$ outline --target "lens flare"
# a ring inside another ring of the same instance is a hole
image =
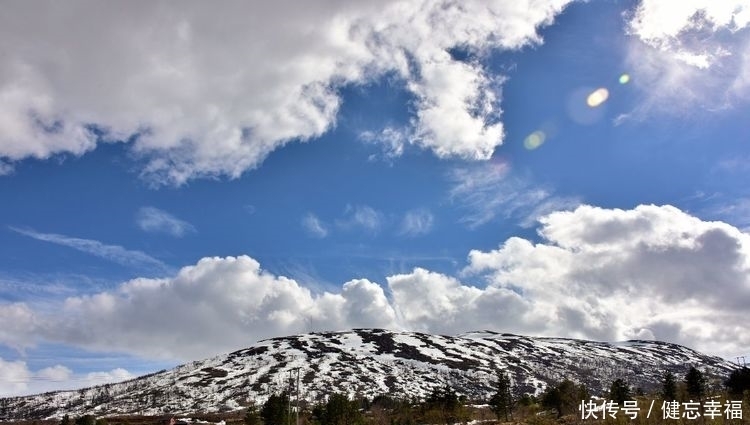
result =
[[[605,88],[599,88],[589,94],[586,101],[588,106],[594,108],[599,106],[605,102],[608,98],[609,94],[608,90]]]
[[[627,84],[630,80],[630,78],[629,74],[625,73],[619,77],[619,83],[625,85],[623,84]]]
[[[546,138],[546,134],[542,131],[538,130],[532,133],[525,138],[524,143],[524,147],[529,150],[533,150],[536,149],[543,144]]]

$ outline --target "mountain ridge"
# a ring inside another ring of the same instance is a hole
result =
[[[346,331],[311,333],[265,339],[249,347],[121,382],[82,389],[0,399],[0,419],[35,419],[92,413],[97,415],[214,412],[237,410],[251,403],[260,404],[270,395],[285,390],[291,372],[299,370],[303,400],[314,402],[335,391],[368,398],[383,394],[414,398],[426,397],[435,387],[449,385],[470,399],[484,400],[493,392],[498,370],[508,374],[517,393],[539,394],[549,385],[568,379],[585,384],[593,394],[604,392],[615,378],[624,378],[632,387],[649,391],[658,387],[662,374],[668,369],[680,377],[693,365],[701,369],[711,385],[719,385],[737,365],[715,356],[706,355],[680,345],[659,341],[635,340],[615,342],[603,342],[557,337],[532,337],[486,330],[469,332],[453,336],[415,332],[360,328]]]

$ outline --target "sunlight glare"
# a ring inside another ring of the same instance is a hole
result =
[[[543,144],[546,138],[546,134],[542,131],[538,130],[535,131],[525,138],[524,143],[524,147],[529,150],[533,150],[537,148]]]
[[[605,102],[608,98],[609,94],[608,90],[605,88],[599,88],[591,93],[587,98],[587,102],[588,106],[593,108],[599,106]]]

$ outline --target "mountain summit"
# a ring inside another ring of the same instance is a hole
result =
[[[449,336],[375,329],[355,329],[350,331],[313,333],[264,340],[249,348],[191,363],[124,382],[71,391],[62,391],[30,396],[0,399],[0,419],[42,418],[72,414],[150,414],[228,411],[239,409],[251,402],[262,403],[269,395],[285,390],[298,369],[302,398],[315,402],[331,392],[344,392],[354,396],[372,397],[382,394],[407,397],[425,397],[436,387],[449,385],[470,399],[487,399],[494,390],[498,369],[509,374],[516,393],[540,394],[547,386],[567,378],[587,385],[593,395],[605,391],[614,379],[622,378],[633,387],[648,391],[658,388],[663,372],[669,370],[681,376],[692,366],[701,369],[711,385],[718,385],[737,366],[718,357],[705,355],[683,346],[664,342],[636,340],[612,343],[560,338],[531,337],[485,331]]]

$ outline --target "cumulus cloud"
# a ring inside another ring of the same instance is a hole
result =
[[[60,365],[56,365],[39,370],[36,374],[36,376],[42,379],[54,382],[61,382],[70,379],[73,373],[70,369],[64,366]]]
[[[705,1],[661,2],[657,0],[643,0],[629,17],[628,32],[635,37],[629,47],[627,61],[632,70],[634,84],[645,93],[645,104],[633,113],[640,117],[655,109],[662,112],[683,113],[695,107],[712,110],[726,108],[737,102],[746,102],[750,97],[750,27],[750,8],[745,1],[735,0],[717,2]]]
[[[164,233],[176,237],[181,237],[188,233],[196,232],[195,227],[191,224],[155,207],[141,207],[136,216],[136,222],[140,229],[146,232],[155,233]]]
[[[556,210],[572,208],[580,203],[576,198],[555,196],[549,189],[533,185],[528,179],[514,175],[509,164],[495,160],[472,167],[465,167],[452,170],[448,177],[451,184],[449,195],[451,200],[458,203],[465,212],[460,220],[470,228],[475,229],[499,217],[517,219],[519,224],[524,227],[533,227],[538,217]]]
[[[434,216],[428,209],[416,209],[414,210],[407,211],[402,220],[399,232],[401,235],[410,236],[418,236],[427,234],[431,231],[434,224]]]
[[[110,350],[114,348],[146,356],[186,360],[205,357],[218,352],[250,345],[258,339],[305,331],[310,321],[322,329],[340,329],[356,324],[386,327],[397,327],[392,310],[381,287],[364,279],[345,283],[341,292],[316,295],[293,280],[263,271],[255,259],[244,257],[204,258],[194,266],[184,268],[174,277],[167,279],[137,279],[124,283],[118,290],[86,296],[68,298],[52,318],[37,326],[35,332],[51,339],[95,349]]]
[[[479,60],[459,61],[448,52],[459,47],[479,57],[492,49],[514,49],[541,42],[536,29],[551,22],[570,0],[495,2],[474,1],[444,2],[383,0],[369,3],[308,2],[302,7],[281,2],[266,4],[229,2],[217,7],[194,1],[177,8],[158,2],[114,8],[91,1],[77,0],[62,6],[51,2],[40,8],[21,2],[7,5],[0,20],[0,53],[4,59],[0,67],[0,160],[13,162],[27,158],[46,158],[56,154],[82,155],[102,143],[129,140],[131,151],[145,160],[142,174],[158,184],[180,184],[192,178],[207,176],[235,177],[260,164],[270,152],[293,140],[313,140],[334,126],[341,102],[340,87],[372,81],[387,75],[400,79],[415,99],[409,141],[439,155],[486,160],[503,140],[498,87],[503,78],[492,76]]]
[[[51,233],[42,233],[29,229],[24,229],[10,226],[9,229],[22,235],[30,237],[34,239],[69,247],[77,250],[124,266],[148,269],[160,271],[168,271],[169,267],[158,259],[154,258],[143,252],[134,250],[130,250],[118,245],[108,245],[99,241],[72,237]]]
[[[87,387],[111,383],[120,382],[135,378],[135,375],[123,368],[116,368],[109,371],[97,372],[90,372],[84,375],[81,379],[85,384],[81,387]]]
[[[13,396],[42,393],[48,391],[52,391],[83,388],[109,383],[121,382],[136,377],[131,372],[121,368],[117,368],[110,371],[92,372],[84,374],[76,374],[70,369],[62,365],[56,365],[35,371],[30,370],[25,361],[20,360],[14,361],[6,361],[0,357],[0,396]]]
[[[0,396],[7,396],[21,394],[27,390],[31,374],[27,368],[25,362],[21,361],[8,362],[0,358]]]
[[[308,331],[311,322],[316,330],[348,329],[355,326],[406,329],[451,334],[484,328],[526,334],[613,340],[648,337],[680,343],[708,353],[729,356],[741,353],[750,343],[750,335],[742,328],[750,300],[750,236],[727,223],[703,221],[671,206],[642,205],[630,210],[606,209],[583,205],[574,210],[549,213],[540,219],[539,242],[512,236],[494,250],[469,252],[467,265],[457,277],[416,267],[412,272],[386,277],[385,287],[364,278],[346,282],[339,291],[313,292],[294,280],[263,271],[258,262],[249,257],[205,258],[167,279],[132,279],[114,290],[86,296],[69,297],[51,317],[20,304],[0,306],[0,320],[7,325],[20,316],[23,326],[0,327],[3,343],[18,341],[21,337],[76,345],[95,350],[117,350],[142,356],[192,360],[251,345],[258,339]]]
[[[35,314],[29,306],[23,303],[12,303],[0,305],[0,343],[11,347],[19,351],[32,346],[36,343],[35,333],[37,326]]]
[[[328,230],[325,224],[314,214],[308,213],[303,217],[302,221],[302,225],[309,235],[319,238],[325,238],[328,234]]]
[[[737,324],[750,298],[750,236],[727,224],[719,222],[704,222],[673,207],[640,206],[632,210],[613,210],[582,206],[571,212],[556,212],[542,218],[539,233],[545,241],[536,245],[525,239],[511,238],[495,251],[471,251],[466,273],[485,275],[490,286],[515,290],[526,299],[533,300],[539,315],[547,315],[550,319],[545,332],[613,339],[649,334],[715,353],[735,352],[749,341]]]

